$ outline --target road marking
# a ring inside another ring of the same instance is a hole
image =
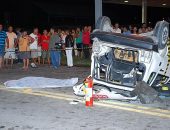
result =
[[[158,112],[170,114],[170,110],[166,110],[152,107],[147,106],[149,107],[132,104],[129,104],[117,102],[103,101],[104,103],[108,103],[114,105],[119,105],[127,107],[132,107],[138,109],[142,109],[151,111],[156,112]]]
[[[151,111],[156,112],[158,112],[170,114],[170,110],[159,109],[157,108],[152,107],[148,107],[132,104],[123,103],[119,102],[113,101],[102,100],[104,101],[100,101],[98,102],[107,104],[116,105],[128,107],[132,107],[136,109],[142,109]],[[77,98],[77,97],[70,95],[63,94],[59,93],[50,92],[42,91],[34,91],[42,94],[46,94],[60,96],[64,97]]]
[[[163,118],[170,118],[170,112],[169,110],[165,110],[154,108],[141,106],[130,104],[121,103],[115,102],[111,102],[104,101],[100,102],[94,102],[94,105],[102,107],[106,107],[111,108],[122,110],[133,112],[140,113],[148,115],[157,116]],[[30,95],[37,96],[52,98],[57,99],[69,101],[77,100],[78,101],[81,103],[85,104],[85,101],[81,99],[77,99],[75,96],[64,94],[56,93],[41,91],[32,91],[32,89],[24,89],[20,90],[10,89],[0,88],[2,90],[8,91],[11,92],[15,92],[17,93]]]

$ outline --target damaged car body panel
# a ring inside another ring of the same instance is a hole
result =
[[[161,83],[165,84],[169,82],[170,78],[170,70],[167,44],[169,35],[169,24],[165,21],[161,21],[157,23],[153,31],[145,34],[137,35],[125,36],[127,35],[113,33],[111,23],[109,17],[103,16],[98,20],[96,28],[91,35],[93,41],[92,54],[91,61],[92,59],[91,68],[91,75],[94,79],[94,83],[98,84],[112,88],[129,91],[133,91],[137,83],[138,82],[143,81],[150,86],[155,87],[159,87]]]

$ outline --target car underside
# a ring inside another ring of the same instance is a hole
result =
[[[123,90],[133,91],[135,87],[138,82],[143,81],[150,86],[157,88],[161,87],[161,84],[165,84],[169,83],[170,69],[168,60],[170,59],[168,55],[168,48],[167,46],[169,30],[169,24],[164,21],[158,22],[153,32],[147,34],[126,36],[122,34],[117,34],[112,32],[111,23],[108,18],[104,16],[105,17],[99,18],[96,28],[91,35],[91,37],[93,40],[93,48],[91,68],[91,75],[94,79],[94,83],[102,85],[106,87]]]

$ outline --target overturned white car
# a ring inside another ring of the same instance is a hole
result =
[[[143,81],[154,88],[158,90],[161,86],[161,84],[167,84],[170,79],[170,68],[168,60],[170,59],[168,55],[168,46],[167,46],[169,35],[169,23],[165,21],[161,21],[157,23],[153,31],[151,32],[139,35],[135,35],[125,36],[127,35],[113,33],[113,29],[112,28],[110,18],[103,16],[99,18],[97,23],[96,28],[91,35],[93,42],[92,52],[91,75],[94,80],[94,84],[98,84],[106,87],[111,88],[122,90],[133,91],[136,86],[137,82]]]

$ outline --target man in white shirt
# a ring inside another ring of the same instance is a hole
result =
[[[5,53],[4,57],[6,64],[6,68],[8,66],[8,62],[10,59],[11,66],[11,68],[13,64],[13,60],[16,58],[15,49],[15,48],[17,44],[17,36],[13,31],[13,27],[11,26],[8,27],[8,32],[6,33],[9,41],[7,42],[9,42],[9,46],[6,46],[6,53]]]
[[[33,61],[33,62],[35,65],[38,57],[38,29],[36,28],[34,28],[33,33],[29,34],[31,35],[29,36],[33,38],[33,41],[30,45],[31,57]]]
[[[114,33],[121,33],[121,29],[119,28],[119,24],[117,23],[115,23],[115,26],[113,30]]]

